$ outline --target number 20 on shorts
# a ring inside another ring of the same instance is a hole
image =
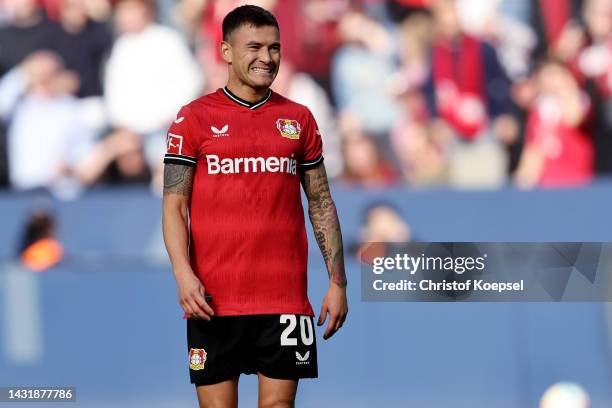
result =
[[[297,337],[291,337],[297,325],[297,316],[290,314],[280,315],[280,324],[288,324],[281,334],[281,346],[297,346]],[[310,346],[314,340],[314,332],[311,319],[307,316],[300,316],[300,335],[302,342],[305,346]]]

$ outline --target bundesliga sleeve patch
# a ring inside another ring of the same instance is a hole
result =
[[[167,133],[167,147],[166,152],[169,154],[181,155],[182,153],[183,136],[171,133]]]
[[[189,366],[191,370],[203,370],[205,363],[207,354],[204,349],[200,349],[192,348],[189,353]]]
[[[166,150],[163,162],[167,164],[185,165],[193,167],[197,166],[197,154],[199,146],[197,132],[190,123],[193,122],[193,114],[187,106],[183,106],[177,115],[177,117],[170,126],[166,135]]]
[[[164,157],[164,163],[169,164],[173,164],[186,165],[194,167],[197,163],[196,158],[183,154],[183,137],[184,136],[168,132],[167,136],[166,145],[166,153]]]

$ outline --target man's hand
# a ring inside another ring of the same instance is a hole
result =
[[[198,279],[190,268],[185,268],[180,270],[175,270],[175,276],[177,284],[179,298],[179,302],[185,313],[193,317],[209,321],[214,314],[214,312],[205,299],[205,292],[204,287],[199,279]]]
[[[322,326],[327,318],[328,313],[330,318],[323,337],[326,340],[335,334],[342,326],[346,318],[348,311],[348,307],[345,286],[344,288],[332,283],[324,298],[318,322],[318,326]]]

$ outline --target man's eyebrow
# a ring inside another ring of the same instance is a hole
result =
[[[264,44],[261,43],[256,41],[251,41],[247,43],[247,46],[256,46],[260,47],[264,45]],[[270,44],[269,47],[280,47],[280,42],[274,42]]]

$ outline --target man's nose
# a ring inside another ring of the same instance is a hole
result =
[[[260,51],[258,56],[260,61],[267,64],[271,62],[272,58],[271,59],[271,54],[269,49],[265,47],[261,47]]]

